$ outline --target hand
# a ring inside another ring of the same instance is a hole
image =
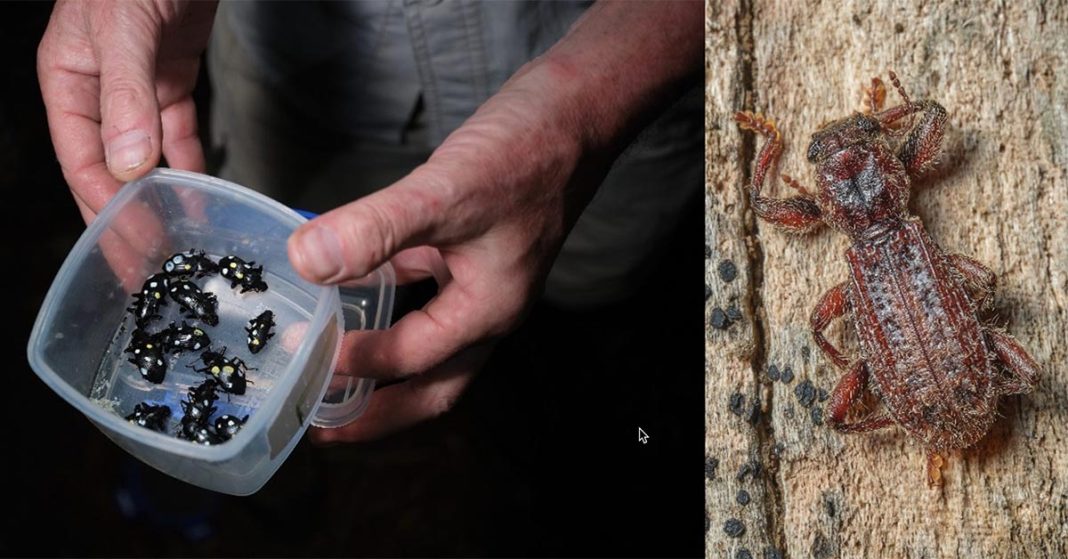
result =
[[[162,152],[171,167],[193,171],[203,171],[204,155],[197,133],[195,108],[191,94],[197,75],[200,55],[206,46],[215,10],[215,2],[122,1],[58,1],[38,50],[38,74],[54,146],[65,177],[86,222],[90,222],[124,182],[138,178],[157,165]]]
[[[321,216],[298,230],[289,241],[290,258],[296,270],[309,281],[339,283],[363,276],[391,257],[401,283],[434,276],[440,293],[425,308],[406,315],[388,331],[350,333],[343,344],[338,373],[377,378],[414,377],[377,391],[365,418],[345,428],[319,431],[319,440],[374,438],[449,410],[483,361],[493,340],[513,328],[538,292],[566,233],[598,180],[579,181],[579,148],[575,136],[559,123],[544,82],[511,87],[494,97],[437,149],[428,162],[391,187]]]
[[[597,4],[550,53],[524,67],[438,148],[427,163],[388,188],[323,215],[300,228],[289,240],[289,257],[295,269],[308,280],[320,283],[340,283],[361,277],[391,258],[400,282],[434,276],[440,292],[424,309],[406,315],[388,331],[349,332],[344,341],[336,373],[385,379],[408,379],[378,390],[361,420],[341,428],[312,431],[318,443],[374,439],[448,411],[486,358],[494,341],[515,327],[541,290],[549,269],[564,240],[618,152],[652,115],[672,101],[682,82],[700,71],[701,3],[678,4]]]

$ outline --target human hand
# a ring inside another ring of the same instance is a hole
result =
[[[162,152],[171,167],[202,172],[205,158],[197,133],[195,106],[191,95],[199,65],[199,57],[206,45],[215,10],[215,2],[111,1],[71,1],[57,2],[38,50],[38,74],[54,147],[63,172],[85,221],[90,222],[124,182],[141,176],[158,164]]]
[[[345,427],[316,432],[317,441],[361,440],[378,437],[449,410],[487,356],[494,340],[514,327],[538,293],[567,232],[605,170],[603,165],[591,166],[582,161],[578,138],[557,105],[548,79],[539,77],[512,82],[444,142],[425,164],[391,187],[325,214],[302,227],[290,238],[289,251],[294,268],[305,278],[320,283],[341,283],[364,276],[390,257],[401,284],[433,276],[440,292],[426,307],[406,315],[388,331],[360,331],[347,334],[337,369],[338,374],[387,379],[412,378],[378,390],[362,420]]]
[[[452,406],[488,355],[494,341],[515,327],[541,290],[546,275],[567,234],[618,153],[653,115],[673,100],[687,79],[700,75],[701,3],[600,3],[596,4],[548,54],[526,65],[435,151],[428,162],[391,187],[327,213],[300,228],[289,240],[289,257],[295,269],[308,280],[321,283],[340,283],[363,276],[391,258],[401,283],[433,276],[440,293],[422,309],[404,316],[391,330],[351,332],[345,337],[336,374],[407,380],[377,390],[364,417],[345,427],[312,431],[316,442],[344,442],[374,439],[438,415]]]

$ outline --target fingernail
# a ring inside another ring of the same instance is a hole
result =
[[[123,134],[113,139],[108,143],[106,151],[106,160],[108,168],[113,172],[118,173],[125,172],[140,167],[148,159],[151,152],[151,143],[148,135],[141,131],[135,130]]]
[[[297,250],[302,266],[307,274],[321,281],[325,281],[337,275],[341,271],[342,258],[340,241],[334,232],[326,226],[315,226],[303,234],[299,239]]]

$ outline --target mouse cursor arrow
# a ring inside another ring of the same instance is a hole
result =
[[[646,445],[650,437],[640,426],[638,429],[638,438],[639,442]]]

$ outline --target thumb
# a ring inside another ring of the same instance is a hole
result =
[[[160,21],[158,15],[138,3],[128,2],[115,2],[97,14],[99,18],[94,25],[96,54],[100,63],[100,86],[101,138],[105,147],[105,160],[110,173],[119,180],[127,181],[138,177],[157,165],[160,156],[162,131],[159,108],[155,89],[156,57],[160,40]]]
[[[423,189],[409,177],[387,188],[324,214],[298,228],[288,241],[288,252],[290,260],[297,272],[306,279],[318,283],[337,283],[365,276],[402,249],[421,245],[436,240],[442,233],[438,225],[438,217],[446,213],[438,196]]]

